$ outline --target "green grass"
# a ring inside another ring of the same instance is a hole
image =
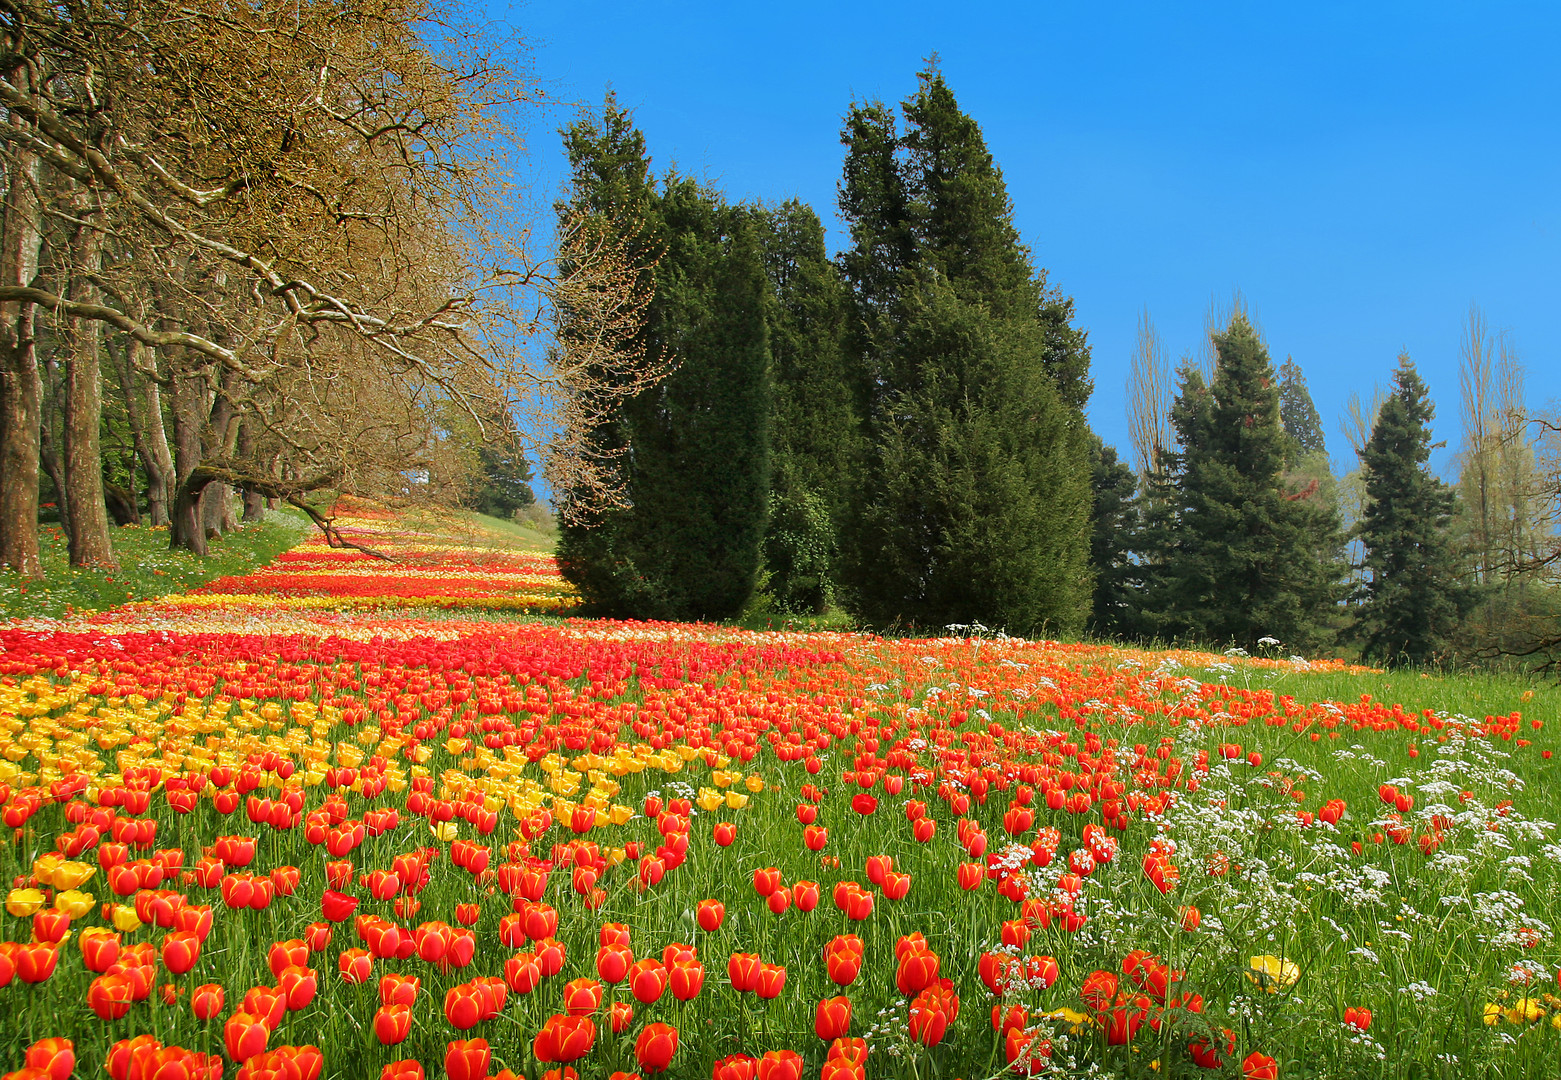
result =
[[[0,618],[62,617],[75,613],[92,612],[184,591],[226,575],[243,574],[268,563],[301,540],[310,526],[302,515],[287,511],[271,511],[259,525],[248,525],[210,542],[210,553],[206,558],[168,548],[168,529],[129,525],[112,530],[111,541],[121,564],[118,570],[69,567],[65,536],[58,526],[42,525],[39,535],[45,578],[38,582],[22,581],[14,572],[0,569]]]

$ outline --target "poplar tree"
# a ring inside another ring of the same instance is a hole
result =
[[[1194,372],[1184,372],[1183,389],[1171,416],[1180,448],[1171,457],[1177,505],[1176,537],[1166,560],[1166,627],[1213,644],[1232,643],[1253,652],[1262,638],[1271,637],[1291,648],[1312,648],[1330,639],[1337,600],[1342,539],[1334,510],[1316,495],[1316,488],[1288,491],[1284,485],[1285,435],[1279,421],[1279,395],[1267,350],[1244,315],[1237,313],[1224,333],[1212,335],[1217,365],[1207,390]]]
[[[841,140],[848,146],[840,204],[854,243],[840,260],[855,299],[857,331],[853,342],[864,382],[867,453],[850,519],[846,567],[857,609],[876,623],[907,621],[924,627],[978,621],[1018,633],[1081,629],[1089,609],[1090,452],[1082,409],[1089,392],[1087,343],[1071,322],[1071,302],[1048,288],[1018,236],[1005,184],[975,121],[962,112],[941,74],[932,67],[920,74],[918,92],[901,106],[908,130],[899,136],[892,111],[880,104],[852,107]]]
[[[1420,664],[1430,661],[1447,648],[1449,639],[1472,604],[1473,594],[1460,572],[1450,530],[1457,496],[1429,470],[1430,424],[1435,412],[1426,387],[1406,353],[1394,374],[1395,388],[1379,411],[1369,439],[1360,454],[1366,497],[1365,511],[1355,531],[1365,548],[1353,633],[1367,658],[1386,662]]]
[[[1093,499],[1090,557],[1095,583],[1089,629],[1093,636],[1130,638],[1142,635],[1147,628],[1140,610],[1143,602],[1141,568],[1133,558],[1133,550],[1140,540],[1140,503],[1136,495],[1137,482],[1133,470],[1120,460],[1116,450],[1093,435],[1092,495]]]

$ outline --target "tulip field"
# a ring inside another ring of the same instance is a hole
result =
[[[973,1080],[1002,1077],[1554,1077],[1561,1074],[1561,776],[1553,759],[1555,690],[1540,684],[1385,675],[1328,661],[1024,641],[965,627],[928,639],[577,619],[552,559],[470,535],[420,531],[390,513],[359,506],[338,520],[347,535],[395,561],[309,539],[263,570],[107,612],[0,624],[0,874],[0,1073],[12,1078],[112,1077],[116,1080],[710,1077],[714,1080]]]

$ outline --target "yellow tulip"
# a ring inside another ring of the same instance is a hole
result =
[[[701,788],[696,798],[696,803],[700,809],[706,812],[713,812],[724,804],[725,799],[719,792],[708,788]]]
[[[1251,969],[1247,974],[1252,982],[1270,993],[1276,993],[1280,990],[1292,986],[1298,981],[1300,974],[1300,967],[1292,961],[1270,955],[1251,957],[1249,962]]]
[[[73,889],[69,889],[58,893],[55,899],[55,906],[66,914],[73,921],[83,917],[92,911],[95,905],[95,898],[93,894],[86,893]]]
[[[748,804],[750,796],[744,793],[733,790],[728,790],[725,795],[725,802],[728,808],[735,810],[742,809]]]
[[[758,793],[764,790],[765,782],[763,778],[757,774],[752,774],[745,780],[745,785],[750,792],[754,793]]]
[[[64,890],[75,890],[92,878],[97,872],[97,867],[81,861],[62,861],[56,867],[53,874],[53,883],[56,888]]]
[[[41,890],[34,888],[15,888],[8,893],[6,901],[6,910],[14,917],[31,917],[44,906],[45,897]]]
[[[135,908],[131,905],[119,904],[114,906],[112,914],[112,922],[114,927],[121,932],[130,933],[138,929],[143,925],[136,913]]]

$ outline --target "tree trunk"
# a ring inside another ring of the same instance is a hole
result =
[[[202,461],[201,431],[203,417],[208,411],[207,396],[203,381],[198,375],[175,376],[173,381],[172,412],[174,431],[173,455],[175,496],[170,514],[170,548],[183,548],[200,555],[207,553],[205,532],[198,505],[205,483],[191,494],[187,481]]]
[[[145,361],[146,347],[133,339],[127,339],[126,352],[122,355],[110,348],[109,353],[113,361],[126,407],[135,453],[146,475],[150,524],[155,527],[168,525],[169,484],[174,471],[163,422],[159,387],[155,380],[143,374],[135,364]],[[145,383],[145,397],[139,392]]]
[[[266,508],[264,496],[246,487],[243,492],[243,521],[247,523],[259,522],[264,519]],[[239,457],[246,462],[252,461],[254,452],[254,431],[252,421],[246,417],[240,420],[237,439],[237,448]]]
[[[0,565],[11,566],[24,580],[43,577],[37,533],[39,463],[42,386],[36,361],[34,304],[20,301],[0,303],[0,478]],[[37,159],[24,151],[15,150],[10,158],[0,234],[0,285],[28,286],[36,275],[40,242]],[[25,86],[27,71],[21,68],[12,75]],[[24,122],[13,112],[9,123],[20,128]]]
[[[75,567],[119,567],[111,545],[103,484],[100,434],[102,411],[100,356],[101,324],[94,320],[68,319],[62,328],[61,341],[66,358],[66,392],[64,396],[63,448],[65,480],[63,502],[70,508],[70,564]],[[71,242],[72,266],[70,299],[83,303],[98,303],[97,291],[88,278],[101,268],[102,235],[97,228],[84,225],[77,228]]]

